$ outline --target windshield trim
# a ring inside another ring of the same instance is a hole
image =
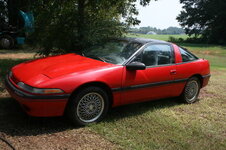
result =
[[[134,51],[134,54],[129,57],[122,65],[123,66],[127,65],[129,62],[130,64],[130,62],[136,55],[140,53],[141,50],[142,52],[143,48],[147,47],[145,46],[149,44],[150,43],[145,43],[147,44],[143,44],[135,53]],[[142,43],[141,42],[141,44],[142,44]]]
[[[114,65],[119,65],[124,66],[132,57],[133,59],[133,56],[137,54],[137,52],[141,50],[143,47],[143,46],[147,44],[146,42],[146,44],[139,42],[135,41],[123,40],[118,39],[120,40],[116,39],[118,40],[112,40],[118,42],[118,41],[121,42],[119,41],[126,42],[128,46],[129,44],[133,43],[135,43],[139,44],[139,48],[136,48],[135,52],[121,63],[122,64],[116,64]],[[94,58],[88,56],[90,55],[88,55],[83,51],[81,55],[85,57],[92,58],[90,59],[96,59]],[[115,64],[107,61],[104,61],[102,62],[110,63],[111,64]],[[98,59],[95,60],[103,61],[102,60]]]

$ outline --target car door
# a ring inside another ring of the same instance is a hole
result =
[[[143,62],[146,66],[146,70],[130,70],[125,67],[124,68],[122,88],[123,88],[122,95],[122,104],[126,104],[131,103],[144,101],[148,100],[157,99],[174,96],[173,89],[174,88],[173,84],[175,72],[175,58],[173,49],[170,44],[150,44],[145,47],[137,56],[133,58],[131,62]]]

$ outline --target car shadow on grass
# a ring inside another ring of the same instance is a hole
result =
[[[4,133],[11,136],[32,136],[44,134],[48,134],[60,132],[67,130],[75,129],[80,127],[74,126],[68,121],[66,117],[45,117],[47,118],[41,117],[31,117],[25,114],[19,105],[14,99],[10,98],[0,98],[0,133]],[[170,99],[164,99],[156,101],[151,101],[142,103],[132,104],[114,108],[111,110],[103,121],[106,122],[111,122],[122,119],[125,117],[130,117],[140,115],[148,111],[153,111],[157,109],[161,109],[170,107],[181,104],[171,97]]]
[[[74,127],[63,117],[31,117],[26,114],[23,111],[20,106],[14,99],[10,98],[0,98],[0,133],[4,133],[8,135],[15,136],[33,136],[43,134],[47,134],[59,132],[64,131],[69,129],[73,129],[76,127]]]
[[[104,118],[105,123],[106,122],[111,122],[114,120],[118,120],[122,119],[126,117],[131,117],[141,115],[149,111],[150,112],[160,109],[169,108],[177,105],[181,105],[182,103],[177,99],[179,98],[165,98],[167,99],[162,99],[150,101],[139,103],[132,104],[121,106],[114,108],[111,110],[105,120]]]

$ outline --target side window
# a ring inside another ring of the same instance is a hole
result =
[[[179,48],[181,53],[183,63],[184,62],[192,61],[198,59],[197,57],[188,51],[182,48]]]
[[[143,63],[147,66],[163,65],[167,64],[171,64],[173,61],[172,53],[171,48],[169,45],[159,44],[154,44],[156,45],[151,45],[147,47],[144,49],[142,54],[136,58],[136,61],[139,61]]]

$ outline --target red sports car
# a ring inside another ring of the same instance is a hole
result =
[[[61,116],[65,113],[75,124],[84,125],[99,121],[106,115],[110,107],[170,97],[180,97],[185,103],[194,103],[197,99],[200,89],[208,84],[210,76],[210,71],[209,62],[204,59],[200,59],[185,49],[171,43],[151,39],[129,38],[112,40],[92,47],[88,49],[84,50],[82,54],[77,54],[73,53],[64,55],[53,56],[26,62],[13,67],[7,76],[6,81],[6,87],[11,96],[16,99],[27,113],[32,116],[40,116],[44,117],[51,116]]]

